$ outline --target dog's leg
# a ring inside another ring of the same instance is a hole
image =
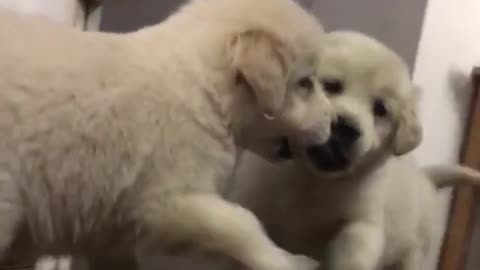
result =
[[[336,270],[373,270],[377,268],[383,250],[384,242],[384,236],[382,228],[376,224],[359,222],[346,225],[343,229],[337,236],[331,246],[329,252],[327,259],[327,269]]]
[[[150,205],[146,211],[142,211],[142,223],[146,226],[152,237],[160,241],[167,239],[172,243],[189,242],[204,248],[224,254],[240,262],[249,269],[258,270],[300,270],[315,269],[318,265],[312,260],[303,256],[294,256],[279,248],[266,236],[259,222],[252,213],[241,207],[228,202],[219,197],[212,194],[183,194],[164,198],[156,203]]]

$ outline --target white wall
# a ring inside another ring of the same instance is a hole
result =
[[[14,10],[24,14],[32,14],[45,16],[52,21],[65,24],[71,25],[79,28],[83,27],[83,10],[78,0],[0,0],[0,6]]]
[[[462,86],[462,82],[452,81],[452,75],[460,73],[464,80],[469,79],[470,71],[474,65],[480,65],[480,0],[429,0],[424,19],[424,24],[420,41],[414,72],[414,80],[421,85],[424,89],[420,106],[420,114],[425,130],[424,141],[414,154],[421,164],[431,164],[435,163],[452,164],[458,161],[459,148],[462,138],[464,115],[463,111],[467,106],[466,102],[459,104],[454,91],[467,91],[462,87],[456,90],[454,86]],[[444,205],[440,206],[444,209],[445,218],[448,210],[449,194],[444,192]],[[430,261],[430,269],[435,269],[436,257]],[[458,76],[454,76],[457,80]]]

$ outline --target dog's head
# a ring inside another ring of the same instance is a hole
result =
[[[309,148],[306,155],[301,156],[315,171],[324,175],[338,176],[346,174],[390,155],[402,155],[411,151],[421,142],[422,130],[416,112],[417,88],[412,84],[407,67],[397,55],[377,41],[360,34],[351,32],[333,32],[325,36],[323,58],[319,67],[321,73],[320,78],[323,90],[327,93],[337,116],[331,127],[331,136],[326,144]]]
[[[234,2],[223,1],[217,5],[230,5],[235,3],[234,14],[228,14],[229,22],[235,30],[231,32],[226,52],[230,60],[229,68],[236,93],[240,93],[237,97],[237,107],[236,124],[238,131],[237,139],[241,145],[271,160],[289,157],[289,144],[294,143],[304,148],[325,143],[329,136],[332,116],[332,109],[318,79],[318,66],[322,52],[323,28],[313,17],[292,1],[286,0],[246,0]],[[236,18],[233,22],[239,24],[234,26],[230,18]]]

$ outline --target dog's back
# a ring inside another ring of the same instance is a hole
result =
[[[124,174],[113,176],[117,172],[129,169],[123,165],[127,158],[118,158],[126,154],[139,153],[127,147],[134,139],[143,140],[137,135],[108,132],[113,125],[122,126],[126,122],[116,121],[112,114],[117,110],[126,115],[130,111],[119,108],[143,108],[130,99],[121,101],[118,94],[120,86],[127,87],[136,78],[127,72],[131,69],[129,49],[123,37],[112,34],[96,33],[86,33],[51,23],[35,17],[26,17],[0,10],[0,63],[0,153],[0,204],[9,206],[1,210],[2,219],[8,214],[11,220],[10,226],[16,226],[20,223],[27,223],[40,250],[72,247],[74,243],[79,246],[84,242],[99,247],[119,239],[118,234],[125,234],[115,226],[126,221],[115,211],[122,208],[125,187],[130,185],[131,175]],[[117,145],[110,148],[105,140]],[[142,162],[142,154],[134,158]],[[103,232],[112,232],[110,237]]]

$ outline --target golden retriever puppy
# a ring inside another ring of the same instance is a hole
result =
[[[412,84],[407,67],[397,55],[374,39],[355,32],[331,32],[323,42],[325,53],[319,68],[323,89],[329,96],[338,118],[332,125],[332,135],[326,144],[309,148],[303,152],[301,147],[291,145],[296,159],[283,165],[264,162],[251,153],[245,153],[235,175],[233,191],[228,197],[253,211],[265,225],[269,234],[278,245],[292,252],[306,254],[325,263],[326,270],[372,270],[395,266],[405,270],[420,270],[423,256],[431,251],[439,237],[438,213],[434,186],[425,173],[408,157],[402,156],[420,144],[422,131],[416,112],[417,89]]]
[[[251,269],[311,269],[316,263],[305,257],[291,255],[275,245],[266,235],[257,219],[248,211],[221,198],[217,190],[233,170],[239,149],[247,148],[271,160],[283,157],[286,142],[302,145],[306,149],[323,143],[329,138],[332,110],[316,79],[323,29],[315,19],[291,0],[193,0],[162,23],[128,34],[86,33],[1,12],[0,17],[0,139],[0,257],[4,256],[17,229],[27,225],[36,249],[45,254],[72,254],[104,258],[130,254],[133,247],[148,250],[192,245],[225,254]]]
[[[259,173],[262,177],[247,178],[252,180],[267,179],[267,183],[244,183],[237,185],[238,190],[231,197],[254,211],[266,225],[268,232],[276,243],[290,251],[307,254],[335,269],[378,269],[419,270],[426,269],[424,257],[435,255],[441,241],[443,221],[439,215],[437,189],[460,184],[465,184],[480,187],[480,173],[473,169],[461,166],[430,166],[426,168],[420,168],[408,158],[386,174],[387,179],[383,185],[370,183],[363,178],[358,179],[364,183],[315,183],[327,179],[312,174],[295,164],[278,167],[259,159],[256,155],[246,152],[239,173],[246,175]],[[382,226],[359,217],[366,207],[375,208],[380,212]],[[354,177],[345,177],[341,181],[355,181]],[[343,252],[350,252],[342,258],[338,258]],[[380,193],[368,189],[380,188]],[[375,233],[375,226],[383,231]],[[369,195],[373,195],[375,199],[370,201]]]

